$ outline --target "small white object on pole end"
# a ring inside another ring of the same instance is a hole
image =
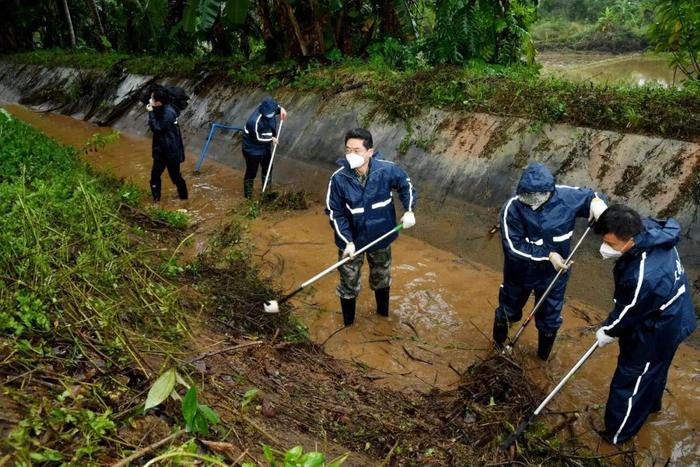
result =
[[[276,300],[272,300],[264,303],[264,312],[273,314],[274,313],[279,313],[279,305],[277,301]]]

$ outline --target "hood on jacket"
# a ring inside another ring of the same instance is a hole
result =
[[[265,116],[270,114],[274,114],[277,110],[279,106],[277,102],[270,96],[265,96],[262,101],[259,107],[260,113]]]
[[[659,220],[647,218],[642,221],[644,230],[634,237],[635,246],[629,252],[636,253],[647,250],[653,247],[661,247],[667,249],[674,247],[678,242],[680,238],[680,225],[675,219]]]
[[[553,176],[549,170],[542,163],[532,163],[525,168],[517,186],[516,194],[539,192],[553,192],[555,189],[555,181]]]

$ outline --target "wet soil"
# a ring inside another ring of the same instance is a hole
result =
[[[307,325],[313,342],[322,343],[326,354],[362,370],[363,385],[370,393],[386,391],[391,394],[457,389],[462,372],[488,355],[490,330],[501,273],[475,260],[462,258],[404,234],[393,246],[391,314],[387,320],[376,315],[365,273],[355,326],[330,336],[343,325],[334,291],[335,276],[324,278],[295,300],[295,315]],[[256,259],[265,274],[286,290],[292,289],[336,260],[336,251],[322,205],[311,203],[306,212],[265,212],[254,221],[251,234],[255,241]],[[685,465],[700,462],[700,441],[697,429],[700,424],[700,351],[682,344],[672,366],[662,412],[650,418],[635,440],[621,449],[636,450],[642,462],[670,461]],[[164,180],[163,208],[187,209],[193,221],[194,242],[186,254],[191,257],[204,250],[211,235],[230,222],[232,208],[241,208],[241,173],[211,161],[206,172],[192,176],[194,157],[189,154],[183,170],[190,185],[191,200],[184,202],[177,201],[170,181]],[[594,339],[594,331],[606,314],[604,308],[594,307],[569,296],[563,313],[565,320],[550,361],[544,364],[535,357],[536,335],[534,325],[524,333],[515,357],[536,385],[546,390],[552,387],[582,355]],[[599,441],[593,427],[602,427],[602,409],[615,365],[617,349],[611,346],[596,353],[551,405],[553,411],[581,413],[571,430],[603,457],[620,451]],[[86,157],[94,167],[114,173],[146,188],[150,172],[150,141],[124,134],[118,142]],[[37,113],[12,105],[12,112],[61,142],[81,146],[92,133],[107,131],[67,117]],[[498,248],[497,241],[484,238],[472,242],[486,253]],[[303,370],[312,383],[320,363],[307,359]],[[262,380],[257,383],[271,393],[279,394],[283,388]],[[264,357],[253,366],[241,361],[240,366],[264,372]],[[418,222],[430,222],[431,214],[418,212]],[[299,405],[292,392],[288,402],[293,409]],[[571,433],[561,433],[557,436],[567,438]],[[275,356],[274,365],[282,365]],[[598,288],[595,281],[588,288]]]

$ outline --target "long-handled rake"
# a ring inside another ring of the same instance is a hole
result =
[[[352,259],[349,255],[311,278],[302,284],[295,290],[278,300],[272,300],[264,303],[264,312],[269,313],[279,313],[279,304],[286,302],[311,284],[344,264]],[[362,254],[365,251],[386,238],[395,233],[400,231],[403,227],[403,224],[398,224],[389,231],[373,241],[356,251],[354,255]]]

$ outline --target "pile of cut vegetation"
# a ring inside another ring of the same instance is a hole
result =
[[[299,210],[304,210],[308,208],[308,194],[303,190],[272,190],[262,194],[262,203],[266,210],[288,211]]]

